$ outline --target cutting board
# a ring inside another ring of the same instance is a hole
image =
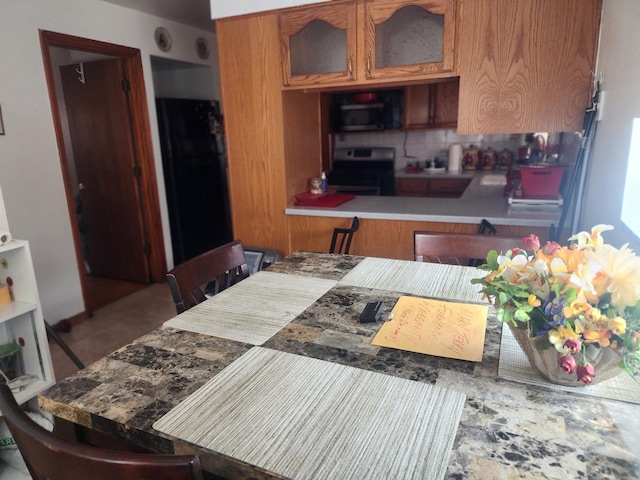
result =
[[[294,203],[294,205],[299,206],[326,207],[332,208],[340,205],[355,198],[355,195],[351,194],[345,194],[338,193],[322,198],[305,200],[307,199],[297,199]]]

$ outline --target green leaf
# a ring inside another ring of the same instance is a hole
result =
[[[500,303],[501,304],[505,304],[509,302],[509,296],[504,292],[499,292],[498,299]]]
[[[498,254],[495,250],[491,250],[487,255],[486,262],[488,266],[491,270],[497,270],[499,266],[497,261],[498,255]]]
[[[515,316],[514,314],[515,319],[524,322],[528,321],[530,317],[528,313],[523,310],[525,309],[519,309],[515,311]]]

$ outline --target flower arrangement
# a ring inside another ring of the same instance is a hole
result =
[[[590,232],[581,232],[569,238],[570,246],[561,246],[555,242],[547,242],[542,248],[535,234],[524,238],[522,246],[499,254],[495,250],[488,253],[486,263],[478,267],[490,272],[483,278],[473,279],[473,283],[482,285],[482,293],[494,303],[498,319],[516,325],[520,322],[528,323],[530,336],[535,337],[545,336],[558,352],[557,367],[568,374],[575,374],[578,380],[589,385],[597,374],[586,354],[587,349],[611,349],[636,361],[640,360],[640,260],[626,244],[619,249],[604,243],[601,233],[614,228],[607,225],[597,225]]]

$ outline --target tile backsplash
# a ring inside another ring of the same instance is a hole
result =
[[[446,162],[448,158],[447,153],[451,144],[461,144],[464,149],[472,145],[482,150],[490,147],[497,152],[506,148],[512,152],[513,158],[517,159],[518,147],[525,145],[525,134],[471,135],[459,135],[453,130],[427,130],[422,131],[364,133],[354,133],[335,135],[335,147],[350,147],[354,146],[363,147],[382,146],[395,148],[395,161],[396,169],[401,169],[408,165],[413,165],[417,162],[424,166],[425,160],[437,157]]]

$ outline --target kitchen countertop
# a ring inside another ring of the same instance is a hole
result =
[[[408,178],[431,179],[472,179],[476,174],[476,172],[463,171],[457,172],[441,171],[443,172],[435,172],[423,169],[422,171],[415,173],[408,173],[403,169],[395,173],[395,178]],[[495,172],[498,174],[501,172]]]
[[[288,215],[339,217],[349,218],[355,216],[365,219],[394,220],[428,222],[465,223],[477,224],[484,219],[498,225],[548,227],[552,224],[557,224],[561,214],[561,208],[550,206],[510,206],[504,192],[504,185],[499,183],[500,177],[504,176],[504,172],[479,172],[474,175],[470,184],[460,198],[431,198],[388,196],[360,196],[337,207],[331,208],[300,206],[290,206],[284,211]],[[446,178],[441,174],[402,174],[409,178]]]

